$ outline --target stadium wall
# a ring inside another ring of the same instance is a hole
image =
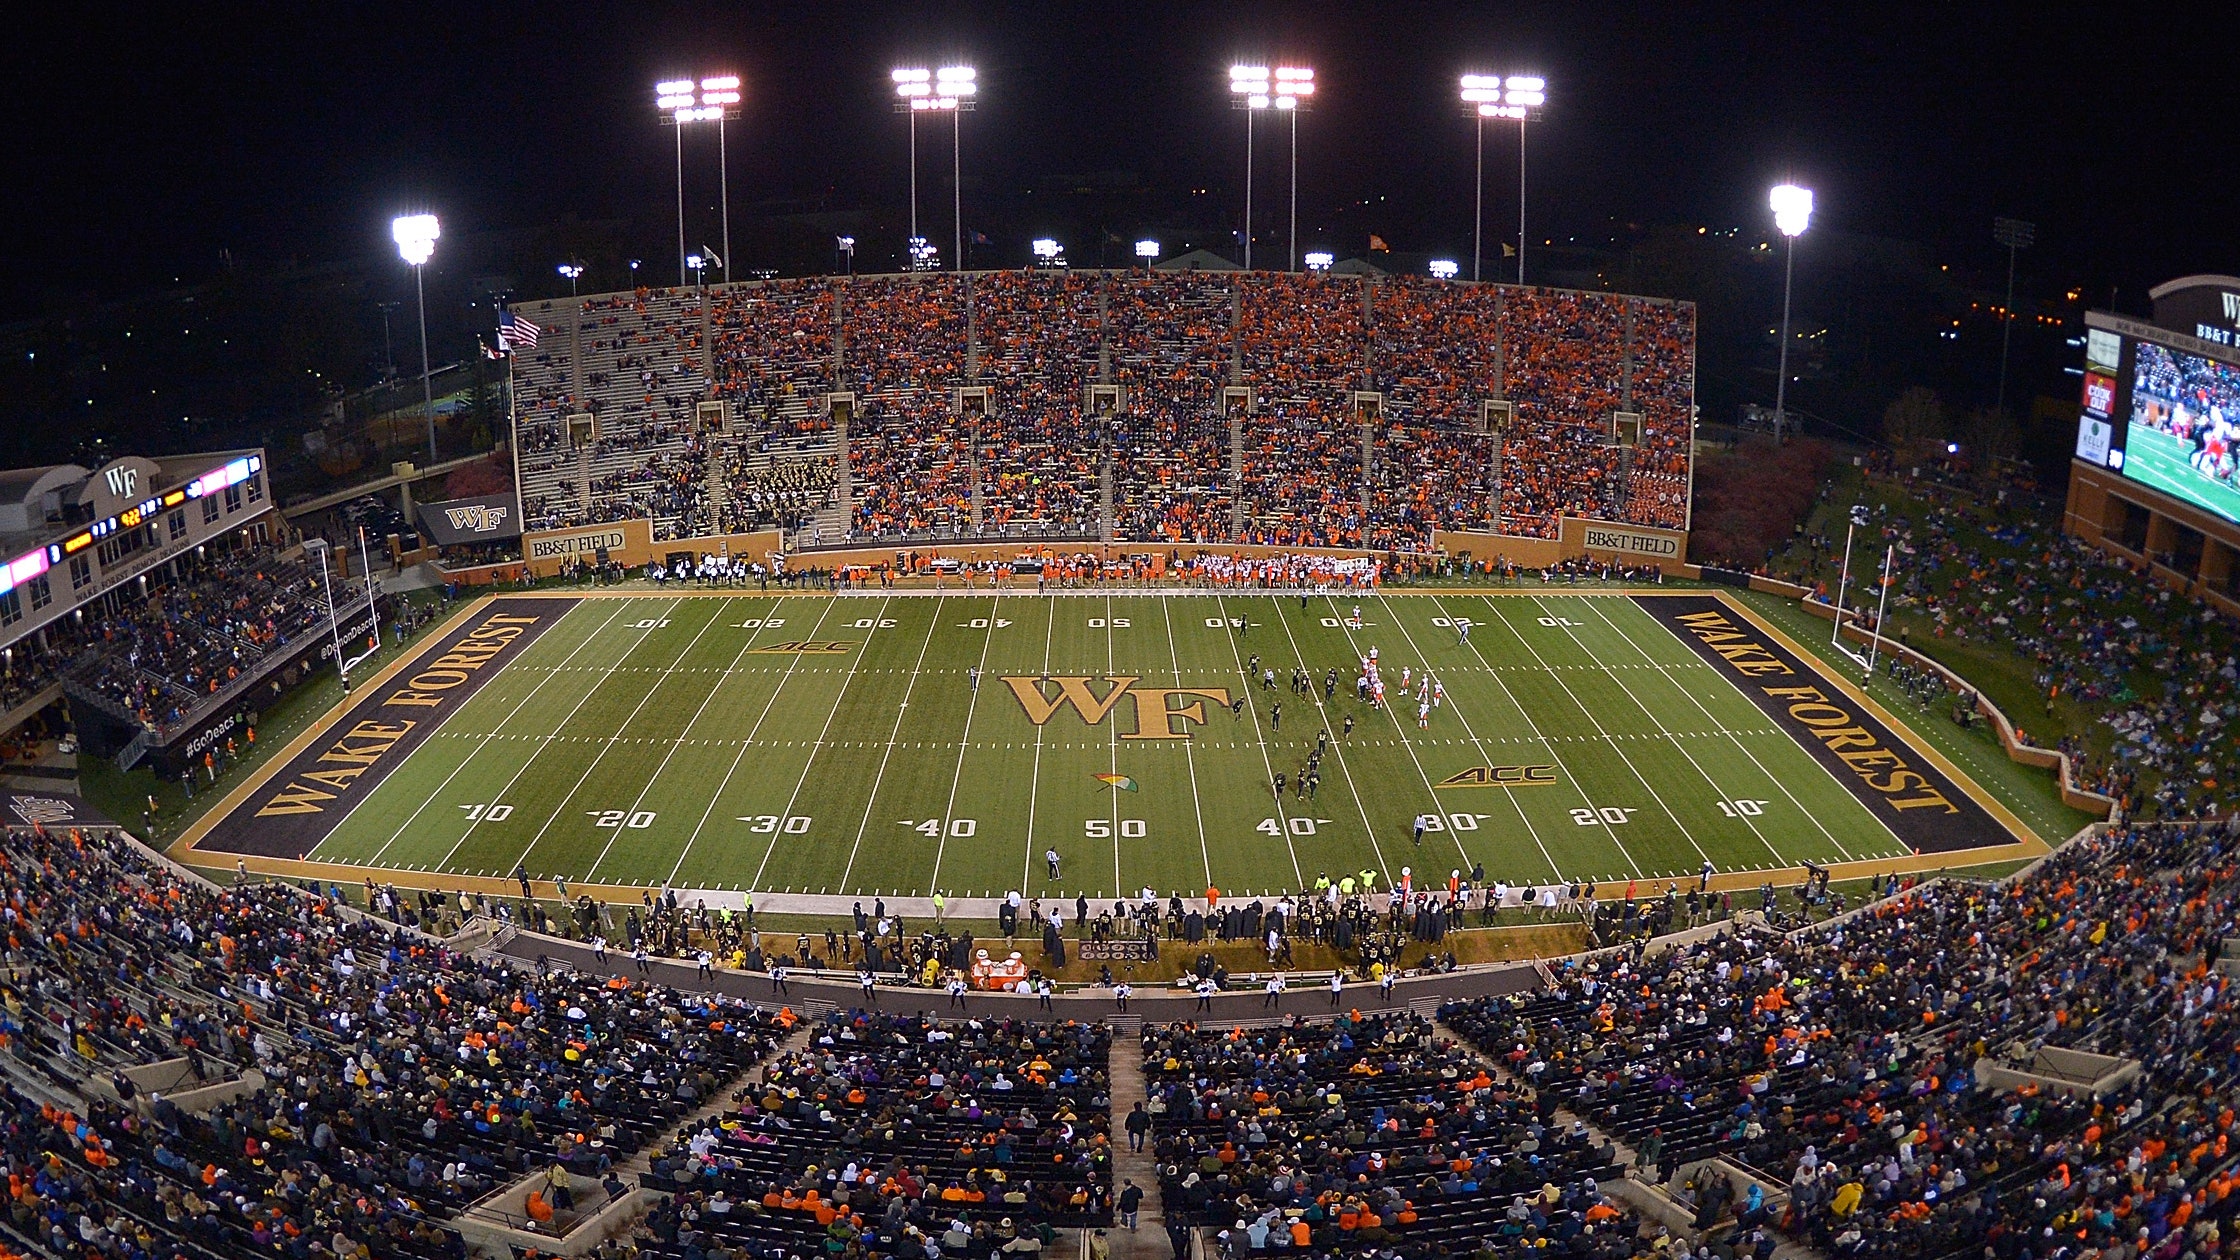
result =
[[[651,520],[639,518],[596,525],[526,533],[523,537],[523,564],[483,566],[493,570],[525,568],[536,577],[554,576],[573,561],[593,561],[603,549],[608,560],[632,567],[660,561],[675,553],[744,555],[758,560],[783,550],[783,538],[777,530],[665,540],[654,540]]]

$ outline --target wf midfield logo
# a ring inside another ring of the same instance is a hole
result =
[[[1103,724],[1125,697],[1132,700],[1130,716],[1133,729],[1118,732],[1121,739],[1138,740],[1190,739],[1194,734],[1185,725],[1206,723],[1205,700],[1224,707],[1230,703],[1230,694],[1226,688],[1137,688],[1137,676],[1092,677],[1086,676],[1049,677],[1007,676],[1003,679],[1029,720],[1037,727],[1045,726],[1063,708],[1072,707],[1086,725]],[[1199,697],[1186,703],[1176,703],[1172,697]],[[1105,692],[1100,697],[1092,684],[1104,684]],[[1055,696],[1048,688],[1056,686]]]
[[[493,532],[503,527],[509,511],[506,506],[496,505],[471,504],[445,509],[445,515],[452,528],[464,531],[479,533]]]

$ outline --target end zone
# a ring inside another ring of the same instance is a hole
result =
[[[1633,595],[1640,607],[1695,652],[1801,746],[1917,856],[1942,855],[2006,846],[2044,844],[2021,820],[1935,749],[1928,747],[1854,684],[1822,668],[1818,660],[1740,604],[1718,592]]]
[[[338,706],[186,833],[171,853],[180,860],[217,854],[300,860],[310,855],[387,774],[465,704],[485,682],[576,605],[572,597],[493,597],[469,609],[415,655],[389,666],[361,687],[356,702]]]

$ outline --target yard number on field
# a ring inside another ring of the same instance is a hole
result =
[[[1570,811],[1574,823],[1581,826],[1620,825],[1630,822],[1630,815],[1639,809],[1632,807],[1606,807],[1595,808],[1575,808]]]
[[[652,826],[657,816],[654,811],[598,810],[586,810],[586,815],[593,818],[595,827],[602,828],[618,828],[645,829]]]
[[[1432,813],[1423,815],[1426,833],[1434,833],[1451,829],[1459,832],[1476,831],[1482,821],[1491,815],[1459,812],[1443,815]]]
[[[769,618],[747,618],[738,623],[733,623],[735,628],[753,629],[758,628],[775,628],[782,627],[785,623],[785,617],[771,617]]]
[[[1537,619],[1539,624],[1546,627],[1561,628],[1577,628],[1583,624],[1565,617],[1549,616],[1542,616]]]
[[[1739,817],[1756,817],[1762,815],[1769,801],[1756,799],[1736,799],[1732,801],[1722,801],[1718,803],[1723,815],[1730,818]]]
[[[643,630],[648,630],[656,628],[667,628],[670,624],[670,620],[664,617],[659,619],[644,619],[627,624],[627,628],[633,628]]]
[[[470,822],[486,821],[502,822],[513,814],[514,806],[510,804],[476,804],[463,804],[458,807],[466,811],[466,820]]]
[[[967,628],[985,629],[990,628],[1006,628],[1013,624],[1009,619],[997,618],[983,618],[972,618],[967,624]]]
[[[851,623],[855,629],[896,628],[897,622],[893,619],[869,618],[860,618]]]
[[[787,834],[805,834],[810,828],[813,820],[808,816],[787,816],[782,819],[773,815],[738,816],[736,820],[749,824],[748,831],[759,834],[770,834],[782,831]]]
[[[1308,836],[1317,834],[1319,826],[1327,824],[1333,820],[1296,816],[1285,820],[1291,835]],[[1264,818],[1254,829],[1259,832],[1271,836],[1282,836],[1285,826],[1273,818]]]
[[[898,820],[898,824],[909,828],[929,838],[942,838],[944,828],[941,819],[922,820]],[[977,824],[976,819],[960,817],[948,820],[946,831],[949,838],[970,838],[976,834]]]
[[[1086,819],[1084,825],[1084,836],[1089,839],[1111,839],[1115,831],[1113,821],[1109,819]],[[1118,835],[1123,838],[1139,839],[1147,836],[1147,823],[1140,819],[1123,819],[1118,821]]]
[[[1130,618],[1118,617],[1108,619],[1103,617],[1092,617],[1087,619],[1087,627],[1092,628],[1131,628],[1132,623]]]

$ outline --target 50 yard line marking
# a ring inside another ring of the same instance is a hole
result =
[[[672,886],[690,852],[721,799],[730,782],[786,684],[794,675],[803,655],[795,653],[765,703],[755,722],[748,732],[690,835],[665,883]],[[818,638],[824,623],[839,602],[837,598],[827,598],[818,620],[811,630],[811,639]],[[792,800],[790,796],[782,818],[791,812]]]
[[[932,639],[938,632],[942,604],[938,599],[931,605],[928,632],[906,686],[903,699],[898,706],[895,724],[888,737],[856,837],[837,887],[845,889],[871,816],[876,809],[885,771],[890,761],[901,726],[907,715],[907,708]]]
[[[970,687],[967,712],[960,740],[958,757],[948,798],[942,816],[942,830],[927,891],[929,896],[938,891],[940,871],[944,857],[948,832],[967,751],[970,746],[971,725],[976,708],[978,689],[976,684]],[[991,601],[987,617],[988,628],[978,663],[979,676],[984,681],[985,667],[997,622],[997,610],[1000,606],[1001,592],[999,587]]]
[[[782,817],[789,816],[814,766],[817,754],[823,748],[832,723],[850,687],[860,673],[851,669],[843,682],[811,748],[810,753],[780,815]],[[773,834],[752,880],[747,887],[751,889],[760,887],[769,861],[774,854],[780,832]],[[873,618],[874,625],[866,635],[863,647],[868,650],[871,635],[878,633],[877,621],[884,620],[884,614],[891,605],[893,595],[884,596],[878,611]],[[836,596],[832,602],[836,607],[839,601]],[[873,799],[877,795],[874,788]]]
[[[396,842],[429,805],[433,804],[450,784],[466,767],[475,753],[470,752],[468,756],[460,759],[439,783],[407,817],[374,855],[366,860],[365,865],[372,866],[381,866],[381,858]],[[606,630],[628,605],[623,601],[617,600],[606,621],[602,622],[562,659],[561,665],[564,666],[593,641],[602,631]],[[546,683],[559,676],[560,670],[555,668],[533,686],[513,707],[499,723],[496,730],[503,731],[508,723],[533,699]],[[339,820],[328,834],[330,840],[349,820],[350,816],[375,794],[369,791]],[[477,752],[490,745],[486,740],[473,751]],[[572,612],[582,609],[580,603]],[[552,738],[547,734],[546,739]]]
[[[1193,798],[1193,815],[1196,825],[1208,887],[1214,886],[1206,837],[1201,799],[1195,772],[1193,743],[1192,738],[1184,743],[1186,763],[1190,776]],[[1170,651],[1170,665],[1178,687],[1183,681],[1180,671],[1178,652],[1175,644],[1171,616],[1171,598],[1162,595],[1160,600]],[[1125,896],[1125,885],[1115,889],[1115,896]],[[1163,714],[1153,715],[1163,723],[1169,721]],[[1139,710],[1137,726],[1142,727],[1142,716]],[[1294,853],[1295,878],[1299,875]]]

